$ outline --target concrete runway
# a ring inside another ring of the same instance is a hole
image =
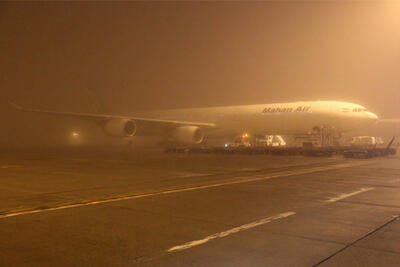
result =
[[[136,153],[96,151],[14,151],[0,154],[0,266],[316,266],[400,266],[400,157],[363,160],[345,159],[341,157],[317,158],[297,156],[164,154],[157,152]]]

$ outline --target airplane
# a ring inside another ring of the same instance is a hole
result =
[[[192,145],[202,143],[205,137],[220,137],[240,134],[244,132],[249,132],[260,135],[274,134],[287,135],[301,135],[319,132],[326,126],[340,134],[365,127],[374,123],[378,120],[378,116],[371,112],[361,105],[339,101],[307,101],[305,102],[277,103],[273,104],[229,106],[183,109],[161,110],[143,113],[137,116],[85,113],[65,112],[34,109],[27,109],[12,103],[15,108],[21,111],[49,114],[57,116],[72,117],[93,121],[103,129],[108,135],[117,137],[148,136],[163,136],[177,144]]]

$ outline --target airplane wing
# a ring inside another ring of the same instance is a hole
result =
[[[26,112],[31,112],[40,113],[58,116],[73,117],[83,119],[92,120],[99,123],[113,119],[127,119],[132,120],[139,124],[145,128],[158,128],[184,126],[196,126],[207,129],[208,128],[214,128],[217,126],[213,123],[195,122],[184,121],[168,120],[152,118],[147,118],[131,116],[110,115],[104,114],[81,113],[52,111],[47,110],[31,109],[24,108],[14,103],[10,102],[10,105],[14,107],[15,109]]]

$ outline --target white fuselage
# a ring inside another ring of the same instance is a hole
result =
[[[218,135],[235,134],[243,132],[249,132],[257,134],[280,134],[284,135],[306,134],[311,132],[315,129],[327,126],[331,127],[339,132],[345,132],[361,128],[369,125],[375,122],[378,117],[374,114],[368,111],[361,105],[337,101],[310,101],[308,102],[299,102],[253,105],[232,106],[203,108],[183,109],[156,111],[150,115],[154,118],[185,121],[191,121],[213,123],[217,126],[214,132],[218,133]]]

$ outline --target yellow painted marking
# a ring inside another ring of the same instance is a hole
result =
[[[313,173],[317,172],[357,166],[367,164],[364,162],[354,162],[350,163],[345,163],[322,167],[317,167],[306,169],[291,171],[283,171],[283,172],[265,175],[260,175],[252,177],[243,177],[232,180],[217,183],[173,189],[146,193],[138,193],[130,195],[118,196],[102,199],[81,201],[72,203],[65,203],[57,206],[49,207],[33,208],[21,210],[11,210],[0,213],[0,219],[3,218],[36,213],[80,207],[107,203],[140,198],[163,195],[175,193],[185,192],[206,189],[219,187],[229,185],[260,181],[276,178]]]
[[[13,168],[22,167],[21,165],[4,165],[0,166],[1,169]]]
[[[333,198],[327,200],[327,202],[335,202],[352,196],[365,192],[375,189],[372,187],[370,188],[361,188],[361,189],[354,192],[345,194],[341,194],[337,197]]]
[[[288,217],[295,214],[295,212],[285,212],[287,213],[282,213],[275,216],[270,217],[266,218],[253,222],[237,227],[218,233],[213,234],[206,237],[202,239],[188,242],[182,245],[175,246],[167,250],[167,252],[174,252],[183,250],[191,248],[205,243],[211,240],[228,236],[235,233],[253,228],[270,222],[274,220],[275,220]]]

